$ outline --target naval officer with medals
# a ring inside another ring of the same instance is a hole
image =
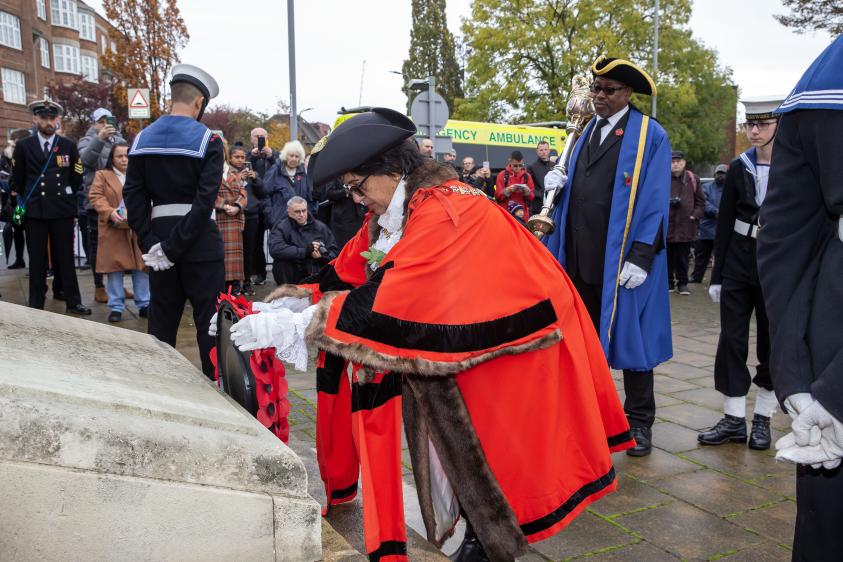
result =
[[[29,306],[43,310],[47,288],[46,281],[48,265],[48,242],[53,266],[63,288],[67,312],[90,316],[91,310],[82,304],[75,270],[73,245],[78,192],[82,185],[82,166],[76,146],[73,142],[55,133],[63,107],[47,99],[35,101],[29,105],[37,133],[18,142],[13,153],[11,182],[13,190],[19,194],[15,220],[24,225],[30,257]]]
[[[123,192],[130,226],[138,235],[145,262],[150,269],[151,300],[149,310],[148,332],[175,348],[178,329],[186,300],[191,302],[195,326],[207,326],[216,309],[216,299],[224,287],[223,241],[213,216],[213,206],[221,182],[224,157],[222,140],[199,121],[210,99],[218,94],[218,84],[208,73],[192,65],[180,64],[174,67],[171,83],[171,113],[161,117],[138,134],[129,153],[130,160]],[[205,330],[197,329],[197,337],[203,372],[211,379],[214,370],[209,357],[215,340]]]

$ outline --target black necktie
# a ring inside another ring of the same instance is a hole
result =
[[[603,127],[609,124],[608,119],[602,118],[597,122],[592,134],[589,144],[589,158],[590,160],[596,157],[599,148],[601,144],[601,132]]]
[[[45,140],[44,145],[44,155],[45,159],[49,159],[50,153],[50,142]]]

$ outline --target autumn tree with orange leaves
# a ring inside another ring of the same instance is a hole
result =
[[[178,50],[187,44],[189,35],[177,5],[177,0],[103,0],[102,4],[107,18],[117,30],[117,34],[110,34],[109,38],[115,43],[116,49],[107,51],[102,57],[102,66],[114,76],[114,98],[128,104],[126,89],[130,87],[149,88],[151,113],[153,120],[165,112],[165,85],[173,65],[179,62]],[[129,123],[129,129],[138,127],[135,123]]]

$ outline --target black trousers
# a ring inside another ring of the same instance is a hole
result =
[[[98,213],[94,210],[87,210],[87,223],[88,243],[85,249],[88,260],[92,269],[95,287],[99,288],[104,287],[102,274],[96,272],[96,258],[98,246]]]
[[[258,251],[262,252],[263,235],[264,231],[259,229],[260,223],[259,215],[250,216],[246,215],[244,224],[243,237],[244,273],[246,282],[250,282],[252,275],[260,274],[265,275],[265,264],[262,272],[255,267],[256,261],[256,255]]]
[[[713,251],[713,240],[698,239],[694,244],[694,269],[690,279],[695,282],[702,282]]]
[[[656,407],[655,401],[653,371],[638,371],[624,370],[623,374],[625,398],[624,409],[630,426],[649,428],[654,424]],[[585,283],[579,276],[575,276],[572,280],[591,317],[595,330],[599,332],[599,322],[601,309],[602,287]]]
[[[674,278],[677,285],[684,285],[688,283],[688,272],[689,258],[692,242],[667,242],[667,251],[668,281],[670,287],[674,287]]]
[[[258,219],[257,234],[258,241],[254,248],[253,255],[253,264],[254,274],[262,278],[266,278],[267,264],[267,259],[264,250],[264,243],[265,234],[268,228],[262,213],[258,215]]]
[[[54,282],[54,292],[57,288],[63,293],[68,307],[80,304],[81,300],[74,264],[74,250],[73,246],[75,222],[75,218],[47,219],[25,218],[26,235],[30,258],[29,269],[30,274],[29,285],[29,306],[43,310],[47,291],[46,278],[48,266],[48,244],[56,278],[61,277]]]
[[[840,561],[843,550],[843,533],[841,533],[841,522],[843,522],[843,466],[832,470],[817,470],[805,465],[798,465],[796,472],[797,513],[792,558],[793,562],[825,562]]]
[[[9,223],[10,232],[10,236],[13,240],[15,252],[15,259],[14,263],[25,263],[24,255],[26,243],[25,242],[25,228],[22,226],[17,226],[12,223]],[[11,256],[7,255],[7,262],[10,257]],[[6,235],[4,232],[4,238]],[[5,243],[4,239],[3,243]]]
[[[178,331],[186,301],[190,301],[193,311],[193,316],[203,373],[213,380],[214,370],[209,355],[215,344],[214,338],[208,334],[209,323],[216,310],[218,294],[224,290],[224,260],[207,262],[179,263],[166,271],[149,271],[151,299],[149,309],[148,332],[163,342],[176,347]]]
[[[721,330],[715,360],[714,374],[716,390],[730,397],[745,396],[748,392],[751,382],[762,388],[769,390],[773,389],[769,366],[770,348],[769,325],[762,293],[760,286],[742,283],[730,278],[724,278],[722,283],[720,308]],[[755,377],[751,377],[747,365],[750,324],[753,310],[756,314],[757,334],[756,354],[759,362]]]
[[[272,265],[272,271],[274,279],[277,285],[288,284],[296,284],[309,275],[304,265],[293,261],[289,261],[275,260]]]

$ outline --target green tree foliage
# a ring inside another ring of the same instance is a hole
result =
[[[463,32],[469,48],[465,98],[457,103],[455,118],[470,120],[524,122],[564,120],[567,97],[573,76],[586,73],[599,54],[630,59],[649,71],[652,59],[653,1],[647,0],[474,0],[471,18],[463,22]],[[736,93],[731,81],[731,71],[718,66],[716,53],[696,40],[688,26],[691,13],[691,0],[662,0],[660,18],[658,87],[658,119],[669,133],[672,146],[686,152],[689,162],[700,164],[716,162],[725,142],[725,130],[735,113]],[[636,96],[635,104],[647,114],[650,109],[650,97]]]
[[[446,15],[446,0],[412,0],[412,19],[411,40],[408,57],[402,65],[405,92],[410,78],[425,78],[431,75],[436,76],[437,90],[446,100],[450,109],[453,110],[455,101],[463,96],[462,72],[456,58],[454,36],[447,28]]]
[[[783,5],[792,12],[788,15],[775,15],[774,17],[783,25],[794,28],[797,32],[802,33],[807,31],[822,30],[826,31],[833,36],[843,33],[843,3],[839,0],[782,0]]]

